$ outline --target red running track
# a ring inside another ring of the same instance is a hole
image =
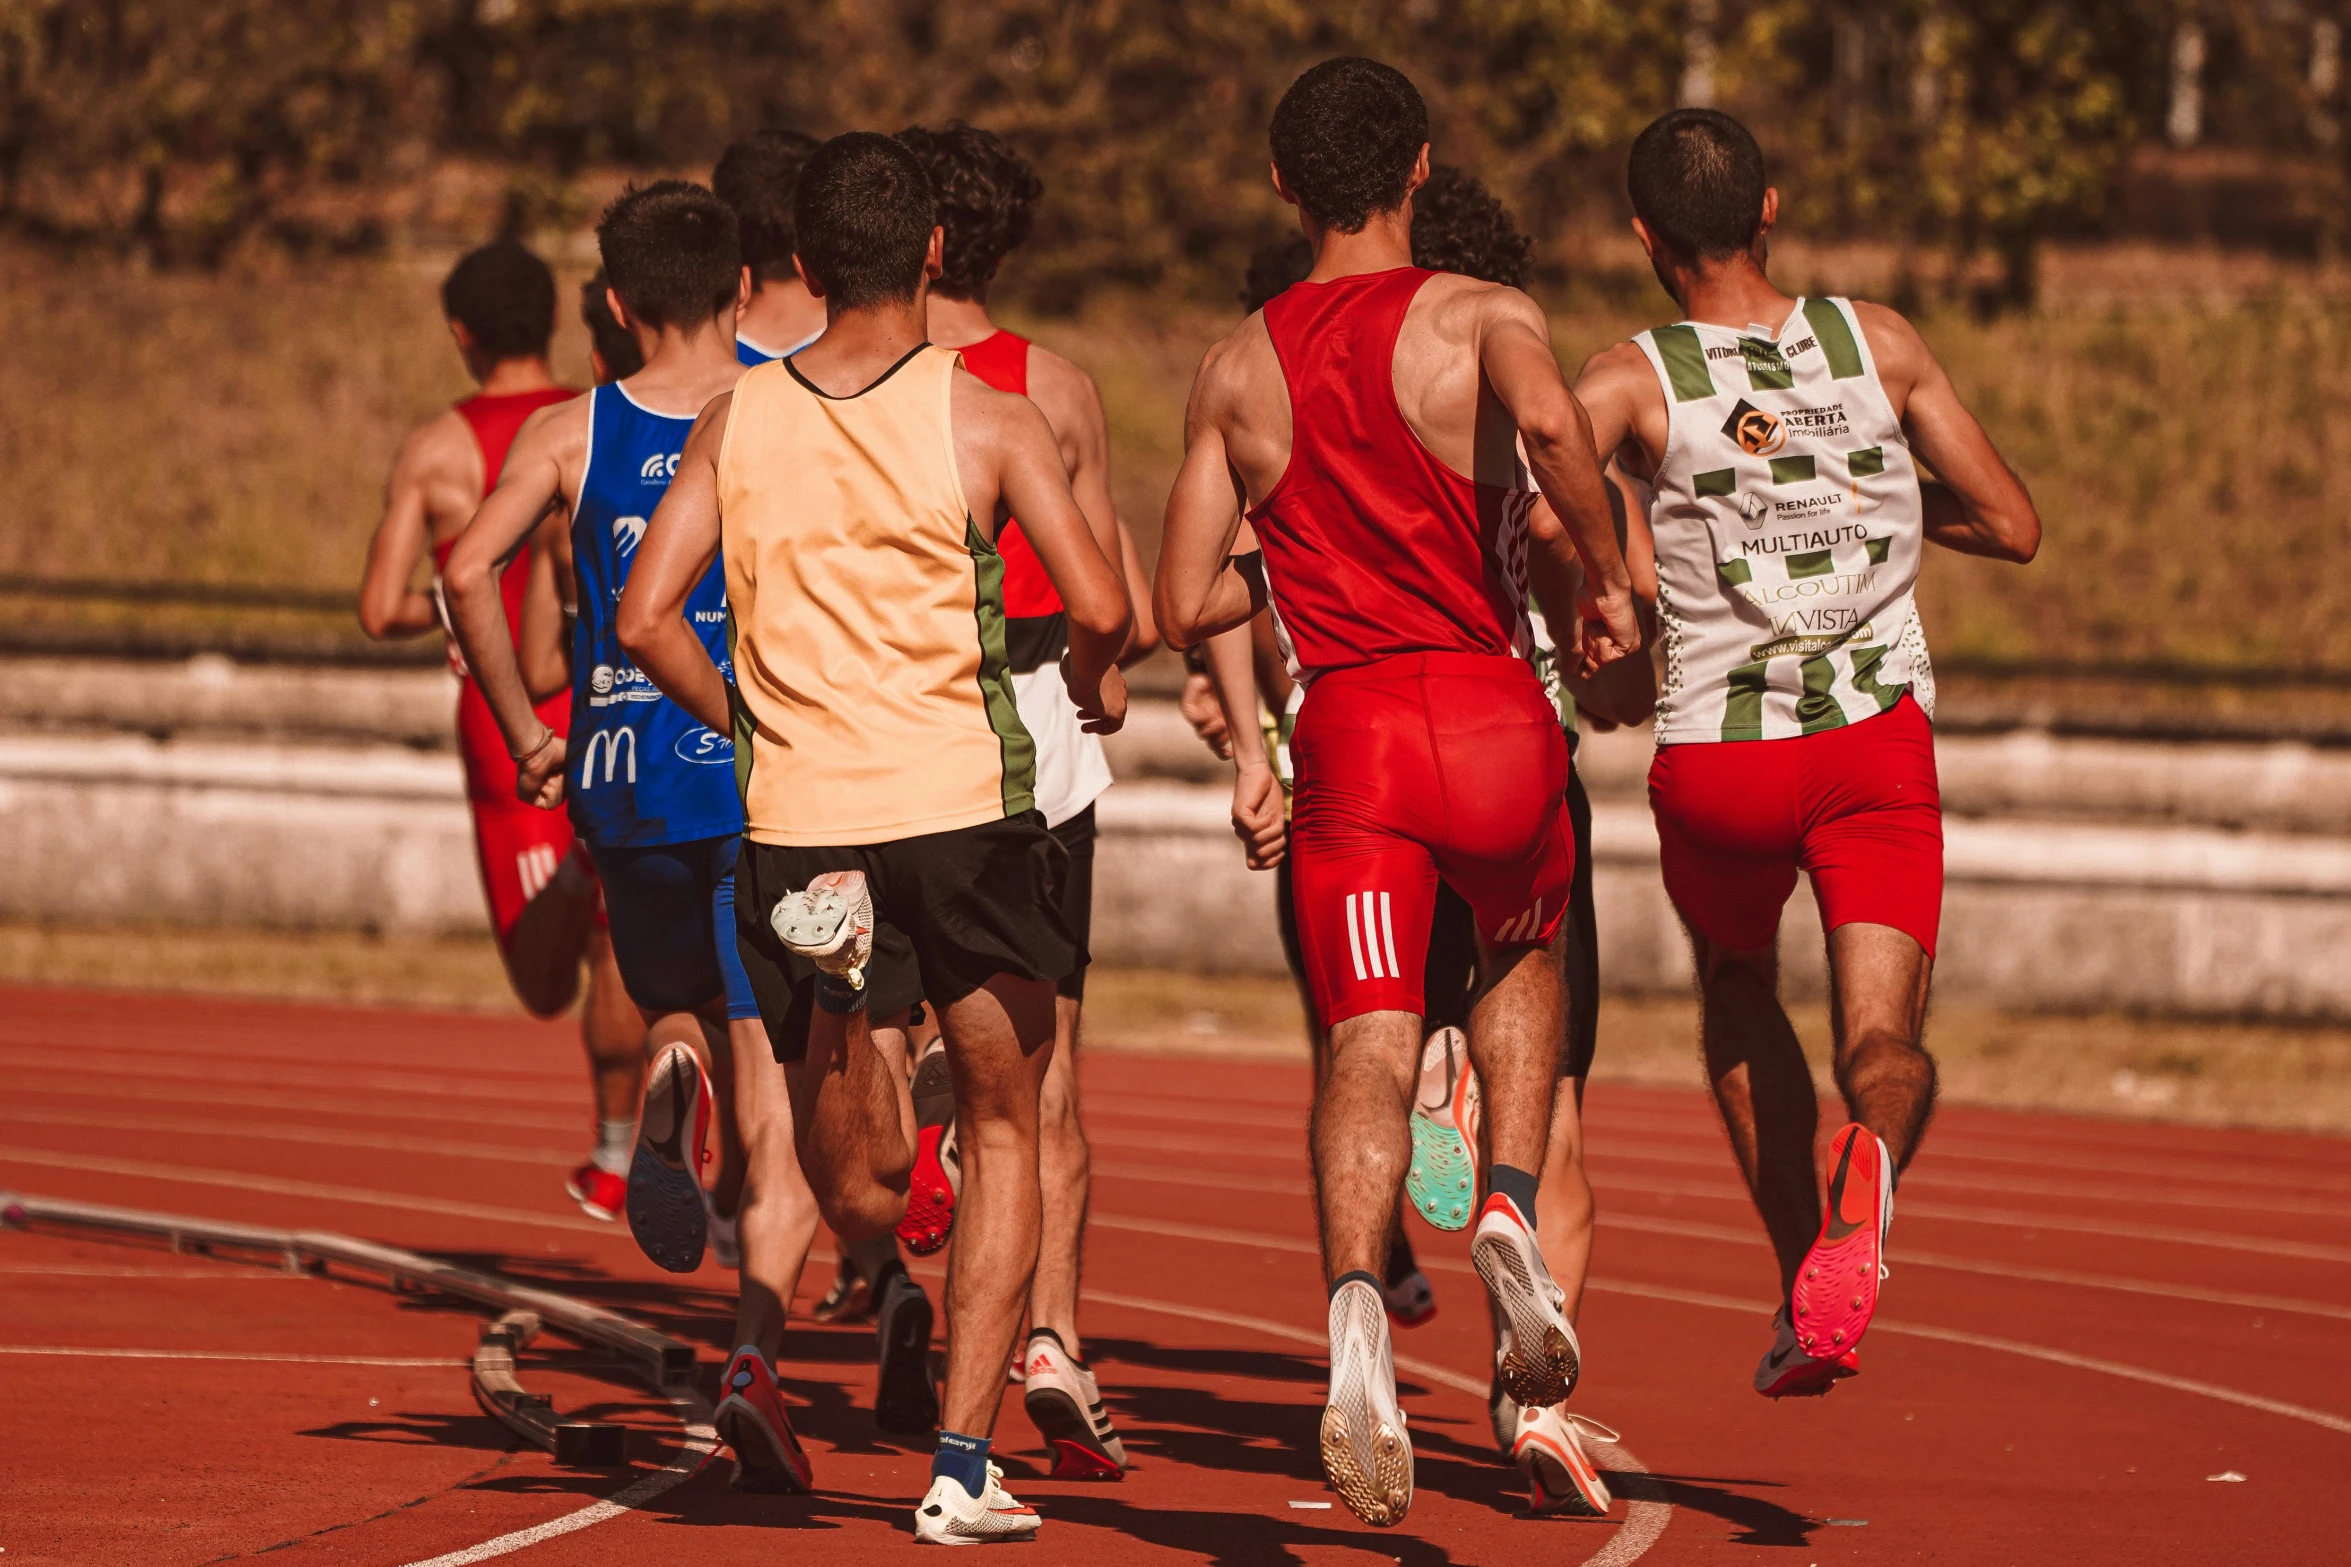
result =
[[[1302,1068],[1095,1054],[1084,1068],[1097,1177],[1088,1261],[1088,1347],[1137,1469],[1111,1487],[1041,1479],[1041,1443],[1010,1396],[997,1435],[1013,1487],[1049,1520],[1023,1561],[1281,1563],[2067,1562],[2341,1563],[2351,1504],[2351,1144],[2309,1137],[1954,1110],[1942,1115],[1899,1204],[1885,1307],[1864,1348],[1864,1376],[1821,1401],[1768,1405],[1746,1386],[1767,1334],[1770,1261],[1700,1093],[1599,1085],[1587,1108],[1602,1224],[1582,1325],[1589,1368],[1576,1407],[1624,1432],[1611,1522],[1532,1520],[1485,1429],[1486,1319],[1461,1239],[1412,1230],[1442,1305],[1435,1323],[1397,1337],[1418,1460],[1419,1499],[1402,1528],[1373,1532],[1330,1503],[1315,1456],[1322,1309],[1304,1181]],[[0,1547],[6,1562],[204,1563],[266,1551],[283,1561],[858,1562],[905,1545],[928,1454],[874,1432],[870,1329],[796,1324],[783,1374],[822,1489],[812,1499],[737,1498],[720,1461],[672,1485],[662,1467],[694,1468],[677,1411],[549,1339],[523,1374],[561,1406],[639,1425],[633,1474],[563,1472],[477,1412],[464,1369],[480,1315],[453,1303],[76,1235],[0,1234]],[[730,1327],[729,1278],[712,1263],[689,1281],[656,1272],[619,1229],[584,1219],[559,1188],[585,1141],[585,1078],[569,1026],[210,1000],[0,989],[0,1188],[263,1224],[339,1230],[494,1268],[616,1306],[703,1347],[710,1385]]]

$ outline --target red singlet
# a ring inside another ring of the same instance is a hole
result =
[[[1525,656],[1523,594],[1502,491],[1458,475],[1424,448],[1395,401],[1393,352],[1406,311],[1430,272],[1401,270],[1292,287],[1264,310],[1292,402],[1292,453],[1287,471],[1251,517],[1264,548],[1274,602],[1311,680],[1293,738],[1292,893],[1308,979],[1326,1027],[1375,1010],[1424,1013],[1423,978],[1436,885],[1440,877],[1469,902],[1482,936],[1492,944],[1548,943],[1567,911],[1575,858],[1564,799],[1569,763],[1557,716]]]
[[[1002,591],[1007,618],[1032,618],[1062,614],[1065,606],[1015,519],[1007,519],[996,540],[997,550],[1004,563]],[[994,389],[1027,396],[1029,340],[1001,328],[990,337],[960,349],[966,370]]]
[[[497,939],[504,948],[524,907],[547,883],[571,847],[573,832],[563,811],[542,811],[515,798],[519,772],[488,703],[471,676],[462,669],[456,727],[475,824],[480,869]],[[484,461],[484,496],[496,485],[513,439],[530,413],[577,395],[565,388],[551,388],[503,396],[477,395],[454,405],[474,436]],[[519,639],[521,612],[528,579],[530,551],[526,548],[512,561],[499,582],[511,633]],[[561,692],[537,706],[538,716],[559,734],[569,733],[570,694]],[[432,546],[436,573],[445,566],[455,538]]]

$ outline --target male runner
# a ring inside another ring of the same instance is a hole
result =
[[[1401,72],[1345,57],[1309,69],[1284,95],[1271,124],[1274,182],[1317,251],[1314,272],[1209,351],[1192,392],[1185,459],[1169,503],[1156,596],[1161,628],[1179,646],[1246,621],[1269,590],[1309,687],[1291,747],[1297,780],[1290,848],[1300,937],[1331,1045],[1311,1128],[1333,1355],[1321,1450],[1335,1489],[1367,1523],[1399,1522],[1411,1504],[1412,1459],[1397,1401],[1378,1272],[1410,1154],[1409,1113],[1420,1053],[1426,939],[1440,877],[1469,901],[1479,931],[1479,984],[1469,1031],[1493,1161],[1471,1253],[1507,1323],[1502,1379],[1522,1407],[1560,1403],[1575,1378],[1576,1344],[1535,1238],[1537,1182],[1556,1084],[1565,1003],[1555,943],[1567,904],[1574,857],[1563,804],[1568,758],[1556,717],[1528,663],[1521,550],[1579,556],[1586,571],[1584,663],[1594,669],[1639,645],[1630,588],[1585,423],[1551,356],[1542,313],[1520,292],[1410,265],[1411,196],[1427,175],[1426,105]],[[1551,511],[1533,510],[1523,537],[1506,528],[1516,432]],[[1228,558],[1242,518],[1235,494],[1245,495],[1266,570],[1244,571]]]
[[[572,1005],[583,955],[590,969],[581,1023],[599,1118],[596,1152],[567,1177],[567,1190],[589,1216],[609,1221],[620,1213],[644,1072],[643,1034],[619,980],[602,922],[592,870],[574,852],[570,824],[515,799],[515,768],[481,693],[452,641],[449,660],[459,679],[457,730],[482,879],[502,960],[518,997],[535,1016],[553,1016]],[[417,564],[430,551],[437,572],[499,473],[514,433],[532,412],[576,395],[555,383],[546,360],[556,311],[554,278],[543,262],[519,244],[497,243],[468,253],[442,283],[442,304],[449,331],[480,392],[414,430],[401,448],[388,483],[386,509],[373,537],[360,590],[359,619],[368,636],[378,640],[424,634],[443,626],[436,596],[413,588]],[[503,581],[510,621],[518,623],[529,566],[519,558]],[[568,698],[553,697],[541,712],[551,726],[568,722]]]
[[[1475,930],[1467,904],[1441,888],[1424,975],[1426,1043],[1412,1118],[1414,1156],[1405,1195],[1440,1230],[1462,1227],[1482,1156],[1475,1074],[1468,1068],[1463,1032],[1475,983]],[[1564,947],[1568,998],[1566,1034],[1540,1185],[1544,1193],[1537,1239],[1564,1295],[1561,1314],[1575,1321],[1588,1269],[1594,1209],[1582,1162],[1580,1100],[1596,1044],[1598,1012],[1597,932],[1590,861],[1591,817],[1580,777],[1570,771],[1567,800],[1576,853]],[[1233,681],[1253,673],[1255,689],[1232,703],[1237,712],[1269,715],[1261,724],[1242,723],[1230,751],[1237,763],[1235,823],[1256,864],[1277,858],[1277,894],[1286,955],[1313,1008],[1298,947],[1280,813],[1269,809],[1261,779],[1269,773],[1285,794],[1293,783],[1287,755],[1299,691],[1278,656],[1267,658],[1259,641],[1245,660],[1220,647],[1216,671]],[[1413,199],[1411,241],[1414,264],[1515,287],[1523,284],[1531,242],[1473,175],[1438,164]],[[1557,1406],[1521,1410],[1501,1386],[1497,1320],[1497,1367],[1489,1403],[1497,1445],[1526,1475],[1534,1510],[1605,1515],[1611,1497],[1581,1447],[1588,1423]],[[1535,666],[1558,710],[1573,757],[1581,715],[1607,726],[1645,722],[1655,695],[1650,663],[1644,656],[1615,660],[1587,682],[1553,647],[1546,631],[1552,621],[1574,630],[1577,581],[1546,576],[1529,585],[1549,613],[1532,617]],[[1262,249],[1243,301],[1254,311],[1310,270],[1313,258],[1302,242],[1295,275],[1284,279]],[[1391,1319],[1412,1325],[1398,1309],[1400,1229],[1391,1241],[1386,1292]],[[1522,472],[1509,504],[1529,507],[1543,504]],[[1222,632],[1212,643],[1256,635],[1271,619],[1262,613],[1245,631]],[[1317,1063],[1322,1058],[1321,1031],[1311,1026]],[[1426,1279],[1414,1268],[1410,1275],[1426,1296]]]
[[[872,1046],[872,1024],[893,1021],[919,996],[939,1015],[951,1060],[965,1176],[950,1264],[948,1378],[933,1484],[915,1513],[917,1540],[948,1542],[1033,1535],[1038,1516],[1007,1497],[986,1452],[1039,1245],[1038,1099],[1054,1036],[1054,986],[1085,957],[1058,911],[1066,856],[1035,810],[1035,750],[1012,698],[1004,643],[999,526],[1015,512],[1071,617],[1064,678],[1088,721],[1110,729],[1124,717],[1124,689],[1113,663],[1129,632],[1125,591],[1072,496],[1053,431],[1030,400],[992,390],[926,339],[924,292],[942,266],[930,184],[912,152],[890,137],[854,132],[827,143],[805,165],[795,197],[796,266],[829,311],[825,335],[790,359],[752,369],[696,423],[676,479],[653,519],[619,617],[623,643],[646,672],[707,725],[735,725],[746,822],[738,901],[745,956],[779,1049],[805,1039],[808,1058],[794,1096],[801,1159],[831,1227],[849,1241],[881,1233],[902,1217],[914,1152],[908,1088]],[[739,683],[734,693],[678,612],[721,548],[722,532]]]
[[[696,412],[741,372],[732,350],[739,263],[734,215],[703,187],[670,180],[625,193],[606,210],[596,231],[616,317],[634,333],[647,361],[638,374],[532,418],[520,434],[501,480],[452,554],[446,574],[459,632],[519,768],[519,792],[548,809],[565,800],[609,892],[613,942],[624,979],[658,1043],[628,1195],[629,1221],[650,1257],[675,1272],[698,1266],[707,1231],[699,1175],[709,1111],[708,1081],[689,1040],[704,1030],[725,1076],[745,1177],[740,1216],[742,1283],[717,1430],[736,1452],[739,1490],[807,1490],[811,1474],[776,1392],[772,1366],[817,1217],[793,1154],[786,1082],[769,1052],[734,937],[733,868],[742,823],[731,740],[672,703],[626,659],[613,623],[651,512],[667,485]],[[550,512],[569,513],[578,594],[571,734],[582,738],[577,752],[531,709],[508,639],[496,575]],[[705,570],[677,610],[679,632],[724,657],[728,614],[724,576]]]
[[[1075,496],[1105,557],[1126,564],[1130,602],[1147,600],[1149,586],[1116,512],[1109,485],[1107,421],[1094,379],[1067,359],[995,324],[987,309],[988,288],[1006,256],[1027,241],[1043,186],[1032,168],[1002,137],[957,121],[940,130],[912,126],[898,135],[924,165],[935,196],[942,233],[942,270],[927,294],[930,341],[961,353],[965,368],[993,388],[1031,398],[1054,431]],[[1055,1478],[1120,1478],[1126,1458],[1083,1353],[1077,1322],[1081,1251],[1089,1185],[1089,1150],[1079,1111],[1077,1051],[1085,972],[1082,964],[1057,987],[1055,1048],[1041,1094],[1040,1157],[1043,1200],[1040,1252],[1029,1303],[1030,1333],[1021,1356],[1025,1409],[1051,1445]],[[1096,831],[1094,802],[1113,779],[1098,736],[1085,731],[1057,666],[1069,640],[1063,605],[1016,520],[1007,520],[996,541],[1004,563],[1006,649],[1021,719],[1037,746],[1037,808],[1070,857],[1061,913],[1081,947],[1089,941]],[[1148,617],[1138,614],[1121,667],[1156,649]],[[928,1176],[937,1139],[918,1115],[917,1187]],[[925,1057],[915,1086],[920,1112],[921,1072],[946,1064],[936,1053]]]
[[[814,138],[793,130],[760,131],[728,146],[712,173],[712,191],[736,213],[739,227],[743,275],[736,330],[738,359],[750,367],[796,352],[825,330],[824,304],[809,293],[793,268],[794,234],[791,203],[801,168],[819,144]]]
[[[1932,680],[1912,592],[1925,542],[2020,563],[2036,553],[2041,528],[2033,506],[1910,323],[1884,307],[1832,298],[1790,299],[1764,270],[1778,203],[1753,136],[1727,114],[1681,109],[1654,121],[1633,144],[1628,174],[1636,234],[1685,319],[1595,355],[1576,384],[1601,450],[1653,484],[1658,616],[1667,657],[1650,782],[1666,887],[1692,938],[1701,998],[1703,1056],[1736,1156],[1778,1256],[1783,1305],[1753,1385],[1767,1397],[1822,1393],[1858,1369],[1857,1345],[1875,1310],[1896,1175],[1913,1158],[1933,1104],[1936,1069],[1921,1043],[1942,891],[1940,812],[1931,728]],[[1829,1140],[1826,1222],[1814,1172],[1817,1095],[1777,990],[1776,932],[1800,869],[1810,873],[1828,942],[1835,1072],[1851,1121]]]

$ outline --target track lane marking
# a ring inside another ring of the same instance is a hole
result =
[[[171,1104],[204,1105],[405,1121],[430,1120],[484,1126],[576,1132],[581,1120],[576,1116],[557,1117],[409,1105],[388,1106],[379,1101],[339,1099],[268,1093],[226,1094],[195,1088],[112,1083],[102,1089],[54,1086],[36,1074],[10,1081],[12,1095],[84,1104],[94,1099],[154,1101]]]
[[[12,1107],[0,1109],[0,1123],[143,1132],[368,1149],[440,1158],[463,1158],[565,1169],[577,1164],[577,1157],[555,1150],[477,1140],[462,1142],[398,1137],[339,1129],[315,1129],[274,1122],[248,1126],[221,1122],[78,1114],[73,1112],[32,1111]]]
[[[0,1345],[0,1355],[49,1357],[318,1365],[403,1368],[408,1367],[443,1368],[471,1366],[468,1359],[444,1357],[403,1357],[254,1352],[64,1346]]]
[[[225,1265],[212,1269],[154,1269],[66,1265],[62,1266],[0,1266],[0,1276],[35,1277],[127,1278],[247,1282],[299,1282],[305,1275],[276,1270],[266,1270]]]

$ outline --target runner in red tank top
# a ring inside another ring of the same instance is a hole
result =
[[[1573,848],[1564,809],[1567,756],[1555,713],[1527,661],[1521,618],[1527,550],[1580,559],[1587,583],[1582,644],[1587,671],[1639,647],[1631,591],[1588,426],[1552,358],[1542,312],[1518,290],[1410,266],[1411,195],[1427,177],[1426,108],[1407,78],[1375,61],[1340,58],[1306,72],[1276,107],[1271,138],[1276,183],[1317,254],[1313,272],[1208,352],[1192,393],[1185,460],[1169,503],[1156,592],[1161,629],[1179,647],[1245,622],[1269,592],[1309,687],[1293,738],[1292,891],[1307,971],[1331,1040],[1312,1127],[1333,1355],[1321,1453],[1335,1489],[1366,1522],[1396,1523],[1412,1500],[1412,1459],[1395,1393],[1379,1270],[1411,1151],[1408,1121],[1421,1044],[1423,952],[1440,877],[1472,906],[1481,946],[1469,1047],[1484,1089],[1491,1185],[1471,1247],[1503,1326],[1496,1374],[1523,1409],[1560,1405],[1576,1381],[1580,1352],[1535,1238],[1537,1196],[1563,1029],[1564,989],[1553,939],[1567,905]],[[1547,501],[1522,540],[1503,522],[1520,446]],[[1263,560],[1229,558],[1243,521],[1235,495],[1245,496]]]
[[[516,799],[517,770],[486,703],[450,642],[451,664],[460,677],[457,732],[484,891],[509,978],[527,1009],[544,1016],[564,1011],[578,993],[582,958],[589,962],[589,991],[581,1023],[600,1111],[597,1156],[573,1172],[568,1187],[591,1215],[609,1220],[620,1211],[643,1071],[643,1032],[611,958],[594,875],[575,854],[568,818]],[[437,571],[498,475],[515,434],[535,411],[576,395],[555,383],[545,358],[555,309],[554,279],[543,263],[519,245],[499,244],[467,254],[443,283],[443,306],[452,335],[481,391],[411,433],[395,462],[360,590],[360,619],[369,636],[381,639],[425,634],[444,625],[434,595],[414,586],[418,562],[429,553]],[[530,574],[530,551],[507,569],[501,583],[511,624],[519,628]],[[569,727],[569,692],[565,686],[540,706],[541,717],[559,730]]]

